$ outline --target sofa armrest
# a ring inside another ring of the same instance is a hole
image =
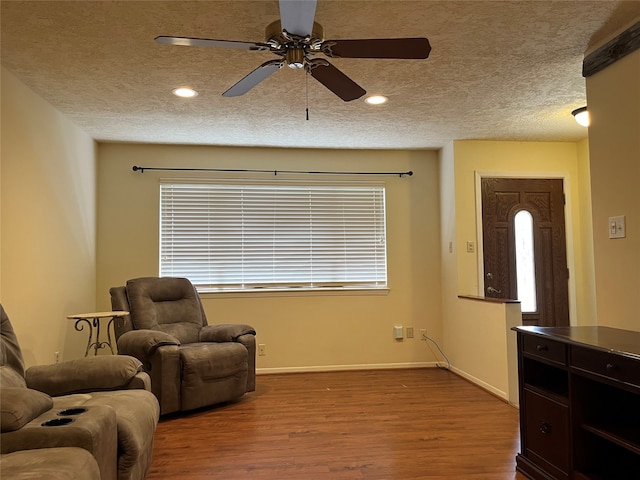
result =
[[[2,400],[0,407],[1,432],[15,431],[21,428],[27,423],[53,407],[53,401],[50,396],[40,391],[27,388],[2,388]]]
[[[236,341],[244,345],[247,350],[248,354],[248,367],[247,388],[247,392],[255,391],[256,377],[256,340],[255,335],[251,334],[246,334],[238,337]]]
[[[30,388],[44,392],[52,396],[74,393],[125,388],[142,369],[142,363],[134,357],[125,355],[111,356],[105,355],[72,360],[50,365],[38,365],[28,368],[25,375],[26,384]]]
[[[80,447],[90,452],[97,461],[100,472],[99,478],[106,480],[116,480],[118,471],[118,424],[115,407],[107,405],[83,405],[85,411],[78,415],[73,416],[73,421],[63,426],[43,426],[44,423],[51,422],[55,425],[63,418],[59,414],[63,409],[55,407],[35,418],[18,430],[2,433],[2,441],[0,445],[0,451],[3,455],[17,451],[56,447]],[[17,477],[20,478],[62,478],[56,475],[51,474],[40,477]],[[3,469],[2,474],[2,479],[15,477],[6,476]]]
[[[119,354],[126,355],[130,355],[138,359],[143,362],[147,363],[150,357],[159,347],[167,345],[180,345],[180,341],[175,337],[167,333],[155,330],[141,329],[143,330],[135,330],[124,333],[117,341],[118,350]]]
[[[151,391],[151,379],[149,374],[143,371],[136,374],[122,389],[139,389],[144,390]]]
[[[204,342],[236,342],[238,338],[244,335],[255,335],[256,333],[252,326],[241,324],[220,324],[218,325],[209,325],[202,328],[199,334],[199,341]]]

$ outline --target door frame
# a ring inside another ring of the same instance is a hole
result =
[[[569,322],[571,326],[577,325],[576,310],[576,280],[574,254],[574,239],[570,177],[568,172],[497,171],[490,171],[474,170],[475,190],[476,224],[477,280],[478,296],[484,297],[484,266],[482,216],[482,201],[481,182],[482,178],[501,178],[562,179],[565,198],[564,210],[565,216],[565,234],[567,261],[567,267],[569,271],[568,290]]]

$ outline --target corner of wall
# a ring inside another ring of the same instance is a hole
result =
[[[26,365],[55,362],[55,352],[61,352],[63,360],[84,354],[85,332],[76,332],[65,316],[83,311],[95,310],[96,246],[96,148],[92,138],[3,67],[2,72],[2,95],[1,154],[2,158],[1,199],[1,253],[2,303],[7,310],[21,345]]]

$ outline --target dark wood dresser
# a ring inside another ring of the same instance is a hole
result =
[[[640,332],[604,327],[514,327],[517,333],[521,446],[521,451],[517,456],[517,469],[530,479],[611,480],[640,479]]]

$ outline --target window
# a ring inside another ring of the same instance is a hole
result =
[[[521,308],[523,313],[532,313],[537,311],[535,273],[533,229],[533,217],[529,211],[521,210],[515,216],[515,232],[517,283],[518,299],[521,303]]]
[[[301,288],[313,289],[334,288],[386,288],[385,188],[379,185],[329,185],[210,183],[162,183],[160,187],[161,204],[160,221],[160,276],[186,276],[201,291]]]

